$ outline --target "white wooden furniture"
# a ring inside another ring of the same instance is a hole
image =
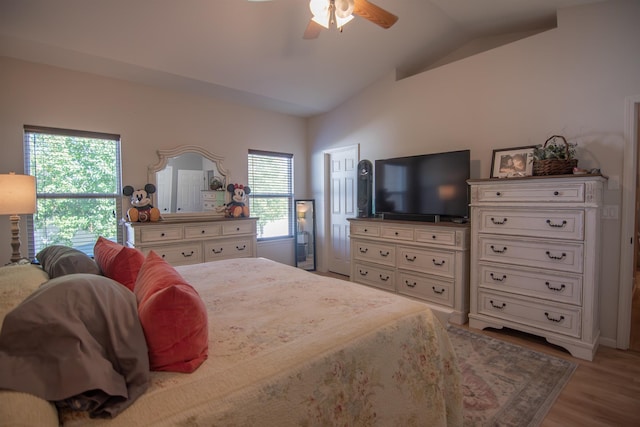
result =
[[[217,219],[179,220],[178,219],[144,223],[136,222],[129,222],[125,224],[127,246],[139,248],[144,254],[152,250],[174,266],[199,263],[222,259],[246,257],[256,257],[257,246],[256,241],[256,218],[247,218],[229,219],[215,218]]]
[[[471,291],[470,326],[474,328],[507,327],[545,337],[550,342],[566,348],[575,357],[592,360],[598,346],[599,330],[598,292],[600,268],[600,219],[605,177],[589,175],[567,175],[563,176],[478,180],[470,180],[472,237],[471,260]]]
[[[467,323],[469,306],[469,226],[451,223],[430,223],[357,218],[350,220],[351,280],[360,283],[418,299],[428,304],[441,319],[458,324]]]

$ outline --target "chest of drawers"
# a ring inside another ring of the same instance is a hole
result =
[[[139,249],[145,254],[152,250],[174,266],[199,263],[228,258],[255,257],[257,249],[256,240],[256,218],[226,219],[221,218],[209,220],[178,221],[174,220],[144,223],[125,223],[127,245]]]
[[[443,320],[459,324],[467,323],[469,306],[469,276],[468,272],[469,252],[469,226],[450,223],[440,223],[436,224],[368,219],[350,219],[351,269],[351,280],[360,283],[418,299],[428,304]]]
[[[566,348],[576,357],[592,360],[597,349],[599,336],[598,294],[600,267],[600,212],[602,203],[604,178],[600,176],[537,177],[494,180],[470,180],[472,233],[469,325],[474,328],[497,327],[508,327],[545,337],[548,341]]]

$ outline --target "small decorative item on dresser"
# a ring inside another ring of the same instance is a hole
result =
[[[532,175],[532,164],[534,145],[514,148],[498,149],[493,150],[492,164],[491,169],[491,178],[499,178],[524,177]]]
[[[575,157],[577,143],[569,143],[562,135],[554,135],[547,139],[544,145],[537,145],[533,152],[533,175],[558,175],[571,174],[576,166],[577,167],[578,161]],[[562,144],[557,143],[557,139],[561,140]]]

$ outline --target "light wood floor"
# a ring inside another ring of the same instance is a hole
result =
[[[572,357],[566,350],[548,343],[544,339],[515,331],[489,329],[478,332],[558,357],[576,362],[578,367],[542,423],[542,427],[600,427],[604,426],[621,427],[640,427],[640,351],[630,350],[626,351],[600,346],[592,363]],[[634,303],[633,317],[638,327],[634,329],[636,337],[632,337],[632,343],[640,343],[640,304]],[[640,296],[640,291],[637,290],[633,299],[637,300]],[[348,280],[348,277],[329,274],[334,277]]]

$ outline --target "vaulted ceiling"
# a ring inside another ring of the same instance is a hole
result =
[[[347,24],[343,32],[324,30],[316,40],[304,40],[302,36],[311,16],[307,0],[276,0],[264,1],[232,0],[1,0],[0,5],[0,55],[180,90],[192,91],[294,115],[309,116],[330,110],[375,81],[394,72],[399,76],[408,76],[429,68],[458,48],[473,40],[508,34],[526,34],[555,27],[557,9],[597,2],[601,0],[369,0],[375,4],[398,16],[399,20],[389,29],[384,29],[360,17]]]

